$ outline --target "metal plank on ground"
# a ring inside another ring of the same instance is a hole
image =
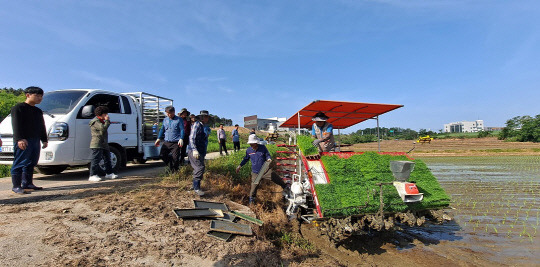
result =
[[[229,210],[226,204],[219,202],[214,202],[198,200],[193,200],[195,208],[203,208],[218,209],[224,211],[229,211]]]
[[[237,223],[223,221],[213,220],[212,221],[210,225],[210,230],[211,230],[228,233],[244,235],[252,235],[253,233],[250,225],[241,224]]]
[[[215,231],[211,231],[207,232],[208,237],[209,236],[226,242],[230,239],[233,234],[232,233],[228,233]]]
[[[257,219],[241,213],[236,211],[231,211],[229,212],[243,219],[256,224],[260,226],[262,226],[263,225],[263,221]]]
[[[194,218],[209,217],[211,218],[224,217],[223,212],[220,210],[211,209],[207,208],[197,208],[193,209],[173,209],[173,211],[178,218]]]

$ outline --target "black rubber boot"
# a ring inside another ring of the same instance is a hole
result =
[[[22,176],[22,188],[26,190],[41,190],[44,188],[42,187],[38,187],[33,184],[33,173],[24,173],[23,171]]]

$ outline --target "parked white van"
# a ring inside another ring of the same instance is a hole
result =
[[[94,117],[94,109],[98,106],[108,106],[111,124],[108,130],[112,166],[115,172],[126,165],[127,161],[133,161],[137,163],[143,163],[148,159],[159,159],[159,147],[153,146],[157,136],[158,125],[164,117],[164,110],[166,106],[173,105],[173,100],[142,92],[128,93],[118,93],[94,89],[67,89],[48,92],[44,94],[43,101],[37,107],[43,110],[49,140],[48,147],[41,150],[40,157],[37,167],[43,174],[54,174],[62,172],[69,166],[82,166],[87,165],[91,162],[90,135],[89,121]],[[13,158],[13,135],[10,115],[0,123],[0,136],[3,142],[0,153],[0,164],[12,164]]]

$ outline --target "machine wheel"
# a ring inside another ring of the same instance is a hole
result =
[[[133,161],[135,164],[142,164],[146,163],[147,160],[142,158],[143,157],[136,157],[138,158],[134,158]]]
[[[37,167],[40,173],[47,175],[58,174],[64,171],[67,167],[68,166],[62,165],[57,165],[53,166],[39,166]]]
[[[110,150],[111,166],[114,173],[118,173],[122,165],[123,160],[122,153],[116,148],[112,146],[109,147]],[[104,160],[101,160],[99,163],[100,168],[105,172],[105,169]]]

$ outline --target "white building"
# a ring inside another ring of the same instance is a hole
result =
[[[448,124],[444,124],[444,132],[452,133],[479,132],[484,130],[484,124],[483,120],[477,120],[475,121],[469,121],[453,122]]]

